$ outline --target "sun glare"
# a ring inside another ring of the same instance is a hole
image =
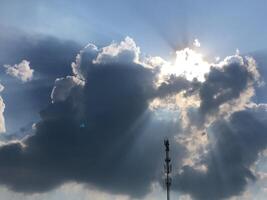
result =
[[[204,75],[209,72],[211,64],[204,60],[203,55],[190,48],[186,48],[181,50],[176,51],[176,57],[174,63],[170,64],[163,69],[165,75],[166,74],[174,74],[178,76],[185,76],[188,80],[192,80],[195,78],[202,82],[204,81]]]
[[[176,52],[176,58],[174,66],[176,75],[184,75],[187,79],[191,80],[196,77],[199,81],[204,81],[204,75],[208,72],[210,68],[210,64],[204,60],[202,54],[199,53],[189,48],[184,49]]]

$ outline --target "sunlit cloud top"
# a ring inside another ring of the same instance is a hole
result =
[[[195,78],[199,81],[203,82],[204,80],[204,75],[209,72],[210,68],[213,64],[214,63],[210,63],[204,59],[204,57],[199,51],[189,47],[179,50],[177,50],[175,54],[175,58],[174,62],[169,62],[165,63],[165,65],[162,69],[162,73],[165,74],[173,74],[177,76],[183,76],[187,79],[191,81]],[[194,46],[199,47],[200,47],[200,43],[196,38],[193,43]]]

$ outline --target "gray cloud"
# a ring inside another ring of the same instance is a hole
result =
[[[64,78],[59,78],[55,80],[55,84],[53,88],[51,93],[51,97],[52,103],[60,101],[62,101],[66,100],[69,95],[71,91],[74,87],[83,86],[84,84],[84,82],[78,78],[74,76],[68,76]]]
[[[258,73],[255,65],[249,63],[249,60],[246,59],[239,56],[234,56],[230,59],[239,59],[235,61],[226,62],[222,67],[212,67],[210,72],[206,76],[205,81],[200,89],[199,94],[201,100],[200,111],[202,113],[205,115],[207,113],[218,112],[219,106],[234,99],[238,99],[243,91],[245,91],[249,87],[254,85],[258,78]]]
[[[88,184],[113,193],[122,193],[134,196],[145,195],[149,190],[152,182],[159,179],[160,158],[163,135],[167,134],[172,136],[179,131],[179,121],[163,121],[159,119],[148,109],[149,101],[155,92],[154,81],[156,74],[153,70],[134,62],[100,62],[95,63],[83,60],[86,66],[84,85],[75,84],[74,77],[67,77],[56,81],[52,96],[53,103],[41,112],[41,121],[36,124],[35,133],[20,142],[13,142],[0,147],[0,182],[13,190],[23,192],[43,192],[51,189],[67,181],[75,181]],[[177,146],[175,152],[182,151],[181,147]],[[82,63],[79,67],[84,67]]]
[[[1,43],[0,50],[1,48],[0,59],[0,65],[9,64],[19,63],[23,60],[30,61],[31,67],[35,72],[35,76],[49,79],[53,83],[56,78],[69,75],[72,72],[70,67],[70,63],[74,60],[75,56],[82,46],[74,41],[66,40],[62,40],[51,36],[45,35],[40,35],[36,34],[28,35],[23,32],[9,28],[1,27],[0,41]]]
[[[185,100],[192,95],[198,97],[199,106],[195,107],[188,107],[186,111],[189,126],[184,131],[190,132],[185,135],[188,141],[193,140],[198,131],[208,132],[208,145],[205,153],[201,153],[196,161],[191,160],[194,164],[189,165],[185,164],[173,178],[173,189],[190,194],[194,199],[207,200],[222,199],[241,194],[245,189],[248,182],[256,180],[256,176],[250,168],[258,160],[258,154],[264,150],[267,146],[266,123],[267,112],[264,106],[254,106],[251,108],[255,88],[260,85],[260,77],[255,63],[252,58],[235,55],[226,58],[223,62],[211,68],[210,72],[206,74],[204,83],[196,81],[191,82],[181,77],[172,76],[166,81],[159,86],[158,90],[161,97],[172,96],[184,90]],[[202,134],[196,142],[200,143],[207,134]],[[197,125],[197,129],[191,128]]]
[[[257,66],[254,59],[251,57],[247,57],[238,55],[234,55],[225,58],[222,62],[211,67],[209,73],[205,74],[205,82],[192,81],[190,87],[186,89],[185,97],[194,96],[198,97],[199,106],[195,107],[189,107],[187,110],[187,115],[191,124],[200,128],[205,126],[209,126],[210,123],[220,117],[226,117],[237,111],[244,110],[252,101],[255,94],[255,90],[261,86],[262,80],[259,74]]]
[[[207,171],[201,171],[189,166],[185,166],[182,168],[182,172],[174,177],[174,187],[180,190],[190,194],[197,199],[206,200],[221,199],[240,194],[245,188],[249,180],[256,180],[256,176],[249,167],[257,160],[259,152],[265,149],[267,145],[267,136],[266,132],[267,128],[266,123],[267,112],[261,109],[254,109],[236,112],[227,120],[218,120],[211,126],[209,136],[212,142],[210,145],[210,151],[208,155],[203,158],[203,164],[207,166]]]
[[[237,55],[227,58],[217,66],[212,67],[210,71],[205,77],[204,83],[191,84],[169,84],[165,87],[171,87],[173,91],[180,91],[182,86],[182,89],[186,91],[185,99],[189,95],[198,95],[200,103],[198,107],[193,108],[189,107],[187,111],[190,129],[195,125],[201,130],[208,132],[208,141],[207,152],[201,154],[196,163],[192,165],[184,165],[179,172],[173,178],[174,182],[173,189],[189,194],[195,199],[205,200],[222,199],[241,194],[244,191],[249,180],[256,180],[256,176],[250,168],[256,161],[259,153],[265,149],[267,144],[266,125],[266,121],[267,111],[261,106],[255,106],[250,109],[254,92],[254,88],[259,85],[260,78],[254,60],[250,58]],[[194,137],[195,133],[190,133],[193,135],[188,134],[187,137]],[[201,136],[206,138],[206,133]],[[208,119],[212,115],[212,120]],[[191,131],[197,130],[193,129]]]
[[[161,181],[162,157],[162,138],[167,135],[172,139],[185,129],[180,125],[179,110],[168,119],[164,115],[170,115],[170,110],[150,109],[150,102],[156,98],[161,99],[167,99],[182,92],[185,100],[192,96],[198,97],[200,104],[195,110],[202,116],[214,115],[217,119],[208,130],[210,144],[207,155],[202,155],[201,164],[206,165],[207,171],[200,171],[192,166],[183,166],[181,173],[175,174],[173,188],[177,190],[188,193],[197,199],[218,199],[240,194],[244,189],[247,183],[247,179],[255,180],[255,175],[251,172],[250,167],[257,158],[257,154],[266,147],[266,139],[264,133],[266,122],[260,116],[266,116],[261,107],[237,112],[231,105],[229,109],[230,118],[217,115],[222,105],[231,104],[233,100],[241,100],[243,92],[254,87],[259,78],[254,65],[249,65],[249,60],[242,58],[242,62],[230,60],[219,67],[213,67],[203,83],[196,80],[189,81],[184,77],[169,75],[158,87],[156,84],[160,70],[156,67],[148,66],[140,60],[140,51],[132,39],[128,38],[119,44],[115,43],[101,49],[91,44],[79,52],[71,66],[63,66],[65,56],[75,58],[72,54],[74,46],[50,38],[47,46],[41,41],[35,48],[47,52],[54,48],[53,40],[62,45],[58,52],[60,58],[52,63],[49,68],[43,68],[49,59],[45,59],[45,54],[29,51],[29,55],[40,64],[36,70],[51,80],[54,76],[63,77],[56,80],[51,95],[52,102],[40,112],[41,120],[37,123],[33,132],[20,141],[7,143],[0,147],[0,182],[15,191],[30,193],[47,191],[67,182],[73,181],[87,184],[112,193],[121,193],[136,197],[140,197],[148,192],[152,182]],[[185,148],[172,140],[172,154],[179,160],[173,161],[178,171],[182,161],[188,155]],[[50,68],[58,62],[60,67]],[[45,62],[38,61],[38,57],[44,58]]]
[[[170,75],[167,80],[166,80],[157,88],[156,97],[164,98],[165,97],[174,95],[182,91],[186,91],[185,95],[191,95],[195,93],[199,88],[201,84],[200,82],[195,79],[192,81],[187,80],[185,77],[181,76]]]
[[[19,63],[23,60],[30,61],[31,67],[34,71],[34,78],[29,82],[22,84],[12,77],[6,75],[5,68],[0,66],[0,74],[1,82],[6,88],[2,94],[2,96],[5,101],[5,116],[6,128],[8,133],[17,132],[21,127],[26,125],[30,122],[33,122],[39,120],[39,111],[44,108],[49,104],[51,91],[54,85],[55,79],[66,76],[72,73],[71,67],[70,66],[76,55],[82,46],[72,41],[63,40],[45,35],[27,35],[19,30],[14,30],[10,28],[6,29],[1,26],[0,43],[0,65]]]

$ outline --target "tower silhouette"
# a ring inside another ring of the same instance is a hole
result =
[[[165,159],[164,170],[166,178],[165,179],[165,183],[167,191],[167,200],[170,200],[170,193],[171,179],[170,174],[172,169],[170,156],[169,153],[170,150],[169,145],[169,140],[167,139],[164,140],[165,150],[165,154],[166,152]]]

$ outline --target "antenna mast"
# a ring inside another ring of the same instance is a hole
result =
[[[164,140],[165,150],[166,155],[165,159],[165,163],[164,168],[165,174],[166,176],[165,181],[167,192],[167,200],[170,200],[170,191],[171,181],[170,174],[172,169],[171,169],[172,167],[170,161],[171,163],[171,160],[169,154],[170,149],[169,148],[169,140],[167,139]]]

